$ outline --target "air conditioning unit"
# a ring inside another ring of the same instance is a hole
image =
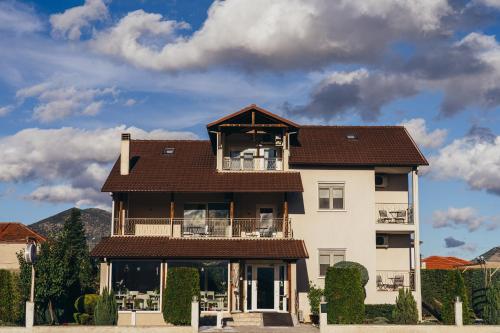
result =
[[[388,183],[388,176],[386,175],[376,174],[375,177],[375,184],[376,188],[383,188],[387,187]]]
[[[276,136],[275,139],[275,146],[281,146],[283,145],[283,141],[281,136]]]
[[[376,237],[376,247],[379,248],[386,248],[389,246],[388,241],[389,236],[385,234],[377,234]]]

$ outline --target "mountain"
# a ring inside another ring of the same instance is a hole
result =
[[[73,208],[80,210],[82,222],[83,222],[89,248],[92,249],[100,240],[102,237],[110,236],[111,220],[111,213],[102,209],[94,208],[83,209]],[[65,220],[70,217],[71,209],[69,209],[29,225],[28,227],[46,237],[61,231]]]

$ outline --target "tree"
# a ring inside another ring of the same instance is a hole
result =
[[[107,286],[103,291],[101,296],[98,299],[95,307],[94,314],[94,319],[95,325],[116,325],[118,318],[118,308],[113,291],[108,292]]]
[[[399,324],[417,324],[418,320],[418,314],[417,305],[415,300],[410,290],[408,289],[400,288],[396,301],[395,307],[392,314],[393,322]]]
[[[463,317],[463,324],[470,324],[471,320],[470,316],[471,310],[469,306],[466,287],[461,273],[459,270],[449,271],[446,283],[446,290],[445,297],[443,302],[442,315],[442,319],[445,324],[455,324],[455,317],[454,306],[456,297],[459,297],[462,303]]]
[[[18,261],[20,269],[19,274],[18,284],[19,294],[19,298],[20,304],[19,303],[20,322],[24,321],[25,317],[25,303],[30,299],[31,285],[31,277],[32,265],[27,263],[24,258],[23,251],[21,251],[16,254]]]
[[[483,318],[487,324],[494,325],[500,325],[500,282],[497,281],[497,283],[493,284],[487,289],[486,294],[486,303],[483,309]]]

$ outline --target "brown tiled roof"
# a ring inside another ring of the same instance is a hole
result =
[[[425,269],[445,269],[449,270],[454,269],[459,266],[469,265],[473,262],[462,259],[456,257],[448,256],[445,257],[441,256],[431,256],[421,260],[425,263]]]
[[[30,229],[22,223],[14,222],[4,222],[0,224],[0,242],[21,243],[25,243],[28,237],[35,238],[37,242],[42,242],[46,240],[44,237]]]
[[[104,238],[91,252],[92,257],[121,258],[159,258],[204,259],[294,259],[307,258],[308,254],[303,240],[281,239],[200,239],[174,238],[155,236],[115,236]]]
[[[404,127],[400,126],[301,126],[298,135],[298,145],[291,146],[289,165],[316,165],[357,166],[409,166],[428,165],[428,163]],[[357,139],[348,139],[346,135],[354,135]]]
[[[197,141],[132,140],[130,145],[131,167],[130,174],[125,176],[120,175],[120,164],[118,159],[101,190],[105,192],[136,191],[209,192],[303,192],[301,179],[299,172],[216,172],[216,158],[213,152],[209,141],[195,140]],[[165,147],[175,148],[173,155],[162,155]]]

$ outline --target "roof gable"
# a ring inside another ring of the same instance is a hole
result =
[[[42,236],[21,223],[13,222],[8,222],[4,223],[0,223],[0,242],[25,243],[28,237],[35,238],[38,242],[45,241],[45,237]]]

